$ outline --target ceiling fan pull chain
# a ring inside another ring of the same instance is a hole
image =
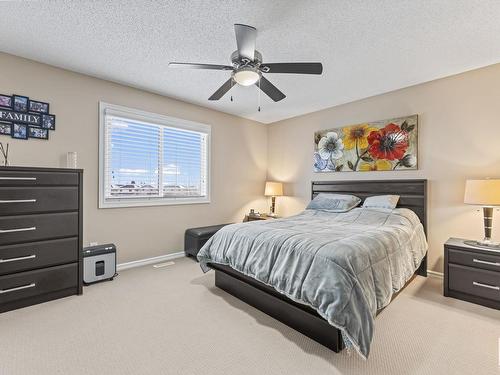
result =
[[[258,85],[258,112],[261,112],[261,105],[260,107],[261,101],[261,93],[260,84],[261,80],[259,78]]]

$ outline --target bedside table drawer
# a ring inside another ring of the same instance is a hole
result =
[[[481,297],[500,302],[500,273],[491,271],[452,264],[448,264],[449,271],[449,289],[475,296]]]
[[[500,272],[500,255],[496,255],[473,253],[471,252],[452,249],[449,249],[448,255],[448,259],[449,263],[451,263],[474,267],[474,268],[478,268]]]

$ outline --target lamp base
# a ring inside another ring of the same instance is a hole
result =
[[[500,243],[488,241],[487,241],[467,240],[463,242],[465,243],[464,244],[471,246],[494,250],[500,250]]]
[[[267,215],[267,216],[271,217],[275,217],[278,215],[275,212],[275,201],[276,197],[274,196],[271,197],[271,202],[270,211]]]
[[[500,243],[491,241],[492,228],[493,212],[493,207],[485,206],[483,207],[484,233],[484,239],[481,241],[468,240],[463,242],[467,245],[484,248],[484,249],[488,249],[497,251],[500,250]]]

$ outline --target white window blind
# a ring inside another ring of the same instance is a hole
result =
[[[147,205],[192,203],[203,203],[209,201],[208,177],[210,126],[194,123],[107,104],[101,102],[100,141],[100,166],[101,172],[100,207],[140,206]]]

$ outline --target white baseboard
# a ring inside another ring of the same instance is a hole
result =
[[[439,278],[443,278],[444,276],[444,274],[440,272],[429,270],[427,270],[427,272],[430,276]]]
[[[122,271],[128,269],[144,266],[167,261],[183,257],[186,255],[183,251],[182,252],[178,252],[170,254],[149,258],[142,259],[134,261],[123,263],[117,264],[117,271]]]
[[[167,261],[180,258],[185,257],[185,253],[182,251],[178,252],[169,254],[155,257],[142,259],[134,261],[123,263],[117,264],[117,271],[121,271],[132,268],[144,266]],[[428,274],[433,277],[443,278],[444,277],[443,273],[431,270],[427,270]]]

